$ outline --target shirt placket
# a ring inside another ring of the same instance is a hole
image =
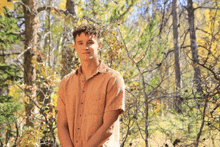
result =
[[[84,89],[85,85],[85,80],[82,74],[80,74],[78,78],[79,79],[78,83],[79,81],[79,92],[80,90],[79,97],[79,101],[77,119],[77,126],[76,126],[77,131],[76,135],[77,133],[77,138],[76,143],[77,143],[79,147],[82,147],[83,140],[82,139],[83,137],[81,133],[82,127],[81,129],[82,124],[82,120],[84,108],[85,103],[84,105],[84,103],[85,95],[84,97],[85,91]],[[82,79],[84,80],[81,80]]]

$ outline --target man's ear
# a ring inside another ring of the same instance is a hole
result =
[[[102,45],[102,42],[100,41],[98,44],[99,48],[98,49],[99,51]]]

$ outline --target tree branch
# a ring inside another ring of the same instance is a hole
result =
[[[196,27],[196,30],[199,30],[207,34],[212,35],[212,34],[202,29]]]
[[[205,65],[200,63],[196,61],[195,61],[197,64],[205,68],[211,72],[216,80],[220,81],[220,79],[216,73],[210,68],[206,66]],[[188,58],[193,61],[195,60],[191,59],[188,55]]]
[[[43,7],[39,7],[37,10],[38,13],[41,13],[39,12],[50,10],[50,11],[54,9],[56,12],[60,13],[64,13],[66,16],[68,12],[66,11],[68,10],[63,10],[55,8],[56,7],[52,7],[48,6],[50,7],[44,6]]]
[[[4,56],[17,55],[21,53],[19,52],[15,53],[8,53],[0,54],[0,56]]]
[[[91,18],[86,15],[85,15],[81,18],[85,19],[89,21],[91,21],[99,25],[103,25],[104,26],[103,24],[98,21],[95,20]]]
[[[215,110],[219,107],[220,107],[220,103],[219,102],[213,110],[212,109],[210,113],[213,118],[213,115],[212,115]]]
[[[209,9],[220,10],[220,8],[218,6],[217,8],[213,7],[204,7],[200,6],[195,8],[194,9],[194,10],[201,9],[201,8],[204,9]]]
[[[208,101],[208,100],[206,97],[204,108],[203,110],[202,121],[199,132],[197,135],[196,140],[196,147],[198,147],[200,137],[202,133],[204,125],[205,118],[205,114]]]

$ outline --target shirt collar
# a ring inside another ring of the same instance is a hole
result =
[[[107,67],[102,60],[99,60],[99,66],[97,68],[95,73],[93,74],[99,73],[97,72],[102,73],[108,72],[107,71]],[[81,64],[77,70],[76,71],[77,76],[78,74],[78,73],[82,74],[82,68]]]

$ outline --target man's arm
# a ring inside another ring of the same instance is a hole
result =
[[[117,110],[110,110],[112,111],[107,111],[104,113],[104,117],[103,124],[89,140],[86,144],[83,145],[83,147],[96,147],[100,146],[113,134],[114,126],[115,121],[117,120],[119,115],[119,111]]]
[[[69,132],[68,125],[67,121],[66,114],[65,110],[58,110],[57,118],[58,132],[59,139],[62,147],[74,147],[74,146],[70,138],[70,134]]]

